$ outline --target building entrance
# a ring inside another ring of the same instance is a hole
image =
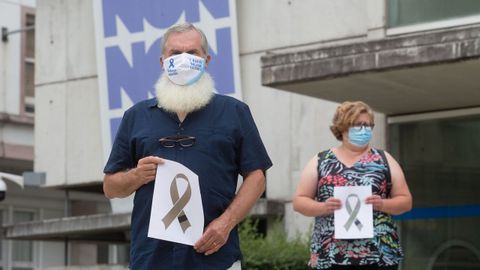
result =
[[[414,208],[409,213],[396,217],[400,225],[401,240],[405,251],[405,260],[403,264],[403,269],[435,270],[440,269],[459,270],[480,268],[480,114],[464,115],[453,113],[451,115],[447,114],[439,114],[437,119],[434,114],[416,119],[411,117],[395,117],[389,120],[388,136],[390,152],[401,164],[413,196]]]

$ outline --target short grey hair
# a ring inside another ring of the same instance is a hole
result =
[[[171,34],[174,33],[180,33],[187,32],[193,30],[197,31],[200,35],[201,39],[201,46],[205,54],[208,54],[208,42],[206,37],[203,31],[192,24],[187,22],[183,23],[182,23],[171,26],[164,34],[162,38],[160,46],[162,55],[165,53],[165,48],[166,42]]]

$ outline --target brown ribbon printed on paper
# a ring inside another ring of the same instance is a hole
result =
[[[180,173],[175,176],[171,183],[170,190],[170,195],[173,205],[166,215],[161,219],[165,225],[166,230],[176,218],[177,218],[184,233],[191,225],[183,209],[189,201],[191,197],[191,189],[190,184],[188,179],[185,175]],[[179,198],[177,183],[177,179],[184,179],[187,183],[187,187],[183,195]]]

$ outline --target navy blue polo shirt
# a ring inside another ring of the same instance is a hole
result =
[[[205,226],[224,212],[234,198],[239,174],[253,171],[257,169],[267,170],[272,164],[262,142],[248,106],[242,102],[228,96],[214,95],[211,101],[202,109],[188,114],[181,124],[176,115],[159,108],[155,98],[138,103],[125,112],[112,148],[109,159],[104,169],[104,173],[113,173],[135,167],[139,159],[148,156],[155,156],[180,162],[198,175],[203,204]],[[232,230],[226,244],[217,252],[208,256],[196,252],[192,246],[154,239],[147,237],[154,185],[153,181],[137,189],[135,194],[131,225],[131,250],[130,269],[227,269],[236,261],[242,258],[239,243],[237,228]],[[196,138],[195,145],[185,148],[178,145],[172,148],[165,148],[159,142],[160,138],[178,134],[188,135]]]

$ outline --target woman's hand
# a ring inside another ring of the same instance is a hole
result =
[[[329,197],[325,202],[326,210],[326,214],[333,214],[335,210],[337,210],[341,208],[342,206],[341,200],[333,197]]]
[[[374,210],[378,211],[382,211],[383,207],[383,199],[378,195],[373,195],[366,198],[366,203],[368,204],[372,204]]]

